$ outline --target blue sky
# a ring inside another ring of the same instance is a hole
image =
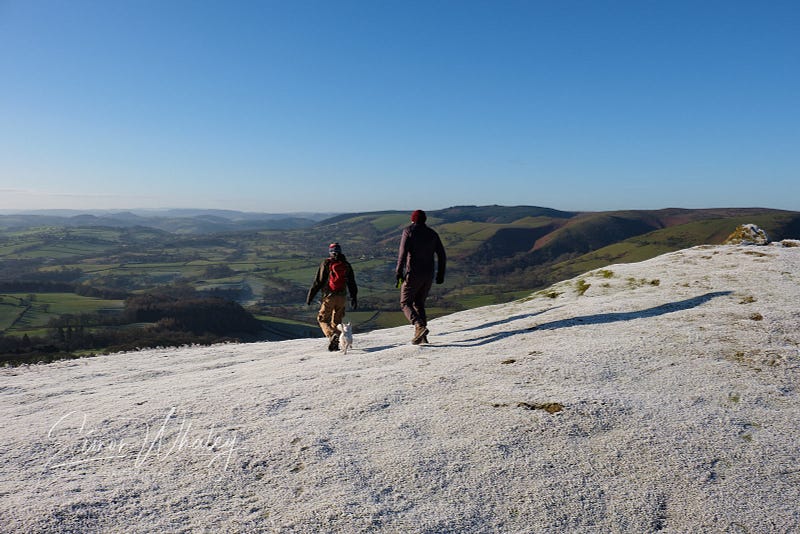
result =
[[[538,205],[573,210],[644,209],[675,207],[759,206],[800,210],[800,2],[758,1],[346,1],[0,0],[0,209],[196,207],[272,212],[439,208],[462,204]]]

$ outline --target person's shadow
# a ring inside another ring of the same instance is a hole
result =
[[[444,345],[435,345],[441,347],[472,347],[484,345],[509,337],[534,331],[553,330],[578,326],[603,324],[655,317],[670,313],[687,310],[701,305],[717,297],[730,295],[733,291],[720,291],[709,293],[681,301],[669,303],[643,310],[627,312],[609,313],[581,316],[549,322],[517,330],[496,333],[466,340],[456,343]]]
[[[503,319],[460,330],[453,332],[466,332],[480,330],[528,318],[533,317],[559,308],[562,306],[555,306],[541,311],[513,316]]]

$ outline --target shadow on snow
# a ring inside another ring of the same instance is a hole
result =
[[[577,326],[605,324],[630,320],[650,318],[695,308],[717,297],[731,295],[732,291],[720,291],[709,293],[681,301],[669,303],[643,310],[629,312],[597,314],[553,321],[513,331],[501,332],[466,340],[461,343],[435,346],[442,347],[473,347],[488,344],[509,337],[534,331],[547,330],[553,330]],[[516,316],[504,321],[499,321],[486,326],[493,326],[526,317],[524,316]]]
[[[537,316],[561,307],[562,306],[556,306],[537,312],[518,315],[509,317],[505,319],[483,324],[481,325],[456,331],[454,332],[466,332],[480,330],[513,322],[519,320]]]

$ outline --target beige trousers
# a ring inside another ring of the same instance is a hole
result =
[[[328,294],[322,298],[321,305],[317,318],[320,327],[325,336],[329,338],[333,334],[338,332],[336,326],[341,323],[345,312],[346,294]]]

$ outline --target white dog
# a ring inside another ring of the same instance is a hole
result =
[[[352,348],[353,336],[351,323],[347,322],[349,323],[343,324],[339,324],[337,327],[341,333],[340,340],[340,349],[343,354],[347,354],[348,349]]]

